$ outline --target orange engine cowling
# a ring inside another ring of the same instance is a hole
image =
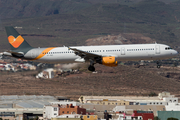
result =
[[[115,58],[116,57],[111,56],[113,57],[102,57],[102,64],[106,66],[112,67],[116,67],[118,64],[118,63]]]

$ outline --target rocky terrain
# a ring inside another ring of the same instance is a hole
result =
[[[86,40],[86,45],[109,45],[118,44],[116,45],[121,44],[140,44],[151,43],[155,43],[156,41],[139,33],[122,33],[124,34],[114,35],[110,35],[102,37],[95,38],[89,39]]]

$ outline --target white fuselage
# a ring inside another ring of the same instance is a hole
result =
[[[121,61],[125,61],[144,60],[158,60],[162,59],[171,58],[177,55],[179,53],[175,50],[171,49],[168,45],[160,44],[132,44],[128,45],[112,45],[92,46],[74,46],[70,48],[75,48],[82,51],[86,52],[91,53],[102,56],[112,56],[116,57],[116,60]],[[55,47],[50,49],[46,48],[35,48],[27,52],[24,56],[25,58],[30,59],[34,59],[43,62],[61,63],[80,62],[85,62],[84,59],[79,56],[75,54],[73,50],[68,49],[68,47]]]

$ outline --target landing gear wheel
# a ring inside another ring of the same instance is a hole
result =
[[[88,68],[88,70],[93,72],[94,70],[95,72],[95,67],[90,65]]]
[[[157,68],[160,68],[160,65],[157,65]]]
[[[157,68],[160,68],[161,66],[161,62],[157,61]]]

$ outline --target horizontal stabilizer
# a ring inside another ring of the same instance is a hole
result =
[[[24,57],[24,53],[22,52],[17,52],[9,51],[5,51],[7,52],[3,52],[3,55],[16,57],[20,58]]]

